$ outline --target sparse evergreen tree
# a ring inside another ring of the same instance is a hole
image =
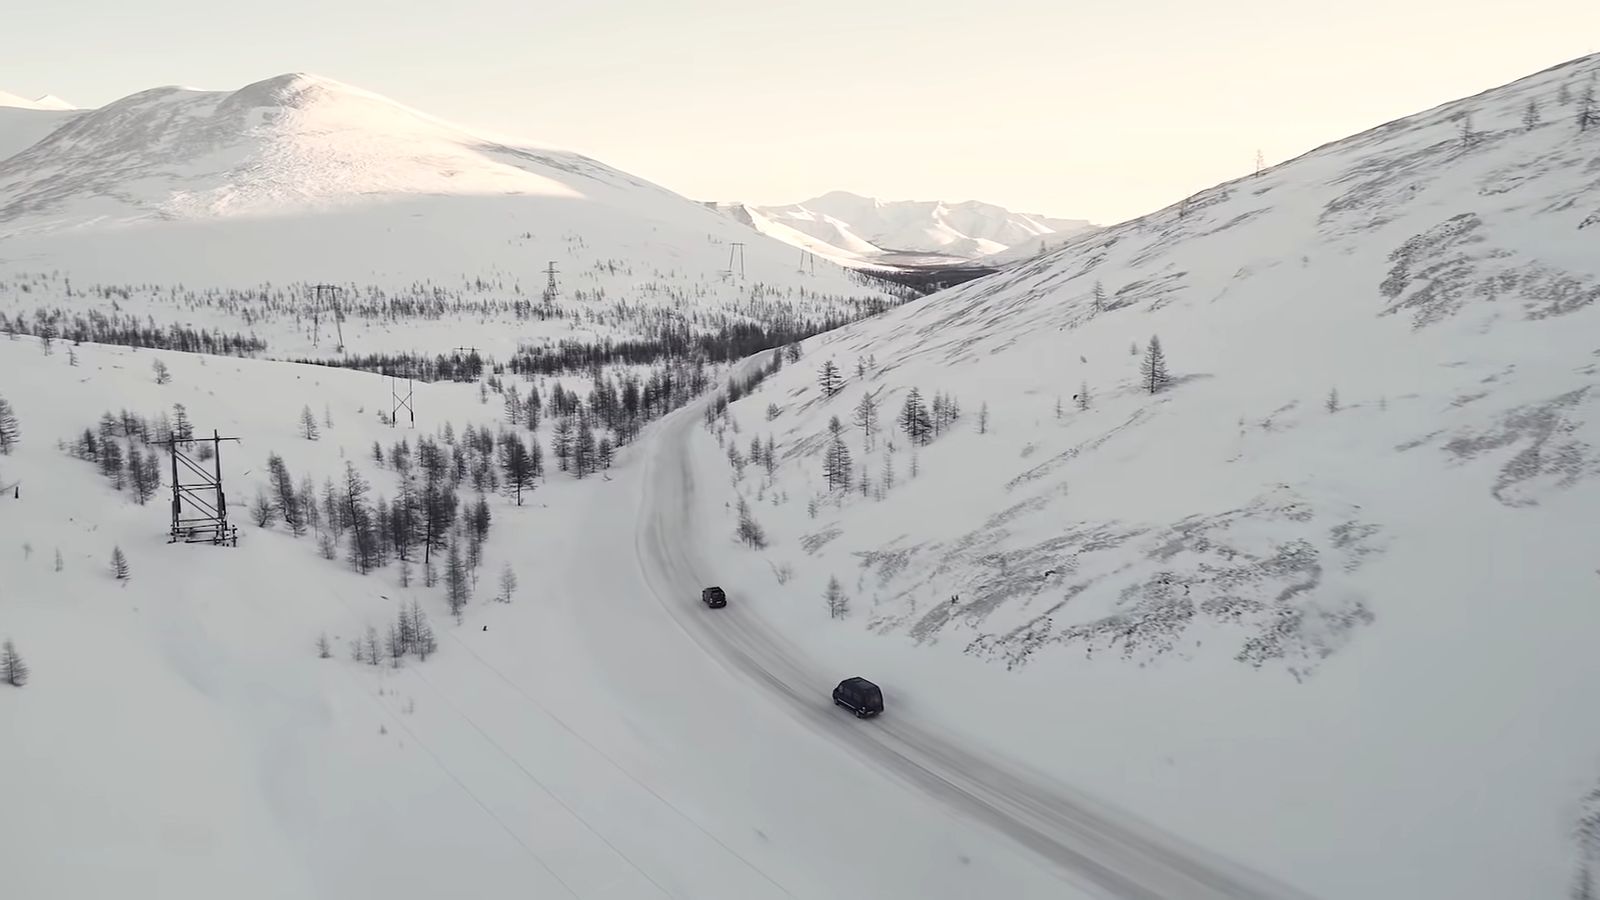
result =
[[[1567,84],[1564,82],[1558,86],[1556,100],[1559,105],[1568,105],[1572,100],[1569,88]]]
[[[1579,110],[1577,114],[1577,120],[1580,132],[1587,132],[1589,128],[1600,124],[1600,110],[1597,111],[1593,83],[1585,86],[1579,100]]]
[[[1055,401],[1054,412],[1054,417],[1058,420],[1063,419],[1064,412],[1061,398],[1058,394]],[[980,410],[980,415],[982,414],[983,410]]]
[[[874,393],[869,391],[863,394],[855,409],[854,418],[854,424],[863,431],[864,451],[870,452],[873,448],[875,435],[878,429],[877,401]]]
[[[1337,389],[1332,387],[1325,401],[1325,407],[1329,413],[1335,413],[1341,410],[1341,405]]]
[[[12,640],[8,638],[0,646],[0,681],[14,687],[21,687],[26,684],[29,674],[29,669],[16,649]]]
[[[514,385],[508,385],[504,394],[504,409],[507,421],[514,426],[522,423],[523,407],[517,391]]]
[[[310,476],[306,475],[302,477],[300,485],[297,491],[297,498],[301,506],[300,520],[320,534],[321,526],[321,518],[315,485]]]
[[[131,580],[131,569],[126,556],[119,546],[115,546],[111,559],[111,570],[115,579],[121,581]]]
[[[762,456],[762,460],[767,476],[772,477],[775,473],[777,462],[774,438],[769,435],[764,446]]]
[[[171,382],[171,377],[168,368],[161,359],[155,359],[152,365],[155,381],[159,385],[165,385]]]
[[[1080,386],[1080,390],[1074,399],[1080,411],[1087,411],[1090,407],[1092,400],[1089,388],[1085,380]]]
[[[181,402],[173,404],[172,438],[188,447],[193,443],[193,426],[188,416],[186,408]]]
[[[330,430],[335,426],[331,417],[331,407],[327,404],[325,404],[323,423],[326,428]]]
[[[376,465],[380,468],[384,467],[385,458],[383,449],[379,441],[374,440],[371,449],[371,455]]]
[[[1139,346],[1136,341],[1131,343],[1130,348],[1130,356],[1138,356],[1140,352]]]
[[[738,503],[738,524],[736,533],[739,540],[753,549],[763,549],[766,545],[766,540],[763,528],[754,520],[752,512],[746,500],[740,496]]]
[[[1158,336],[1153,336],[1149,342],[1147,351],[1141,365],[1141,382],[1150,394],[1154,394],[1163,388],[1169,381],[1169,377],[1164,352]]]
[[[1095,312],[1099,312],[1104,311],[1106,304],[1106,293],[1102,282],[1097,280],[1094,285],[1092,293],[1092,301]]]
[[[579,427],[572,448],[572,467],[575,475],[580,479],[593,473],[595,465],[596,439],[593,431],[588,422],[584,421]]]
[[[271,452],[268,459],[269,479],[271,484],[272,502],[275,515],[282,519],[293,535],[297,537],[305,534],[306,526],[302,512],[303,505],[297,492],[293,478],[281,456]]]
[[[848,449],[841,432],[835,432],[825,453],[824,474],[830,490],[849,487],[851,482],[852,460]]]
[[[980,434],[987,434],[989,418],[989,408],[987,402],[981,402],[978,420],[978,430]],[[1057,414],[1059,419],[1059,398],[1057,404]]]
[[[598,469],[605,470],[610,469],[614,455],[614,448],[611,436],[607,433],[600,438],[596,452],[596,456]]]
[[[780,414],[780,408],[774,403],[769,403],[766,410],[766,417],[767,421],[774,421]]]
[[[325,631],[320,634],[316,644],[319,658],[324,659],[331,658],[332,654],[330,641]]]
[[[551,436],[552,451],[558,462],[559,471],[565,472],[569,471],[569,462],[572,455],[575,426],[570,417],[564,416],[557,421]]]
[[[509,563],[503,566],[499,581],[500,592],[498,600],[504,603],[510,603],[518,586],[516,574]]]
[[[469,585],[469,577],[466,564],[463,560],[457,544],[452,542],[449,548],[445,573],[447,600],[451,613],[459,625],[470,596]]]
[[[396,624],[391,623],[386,637],[385,646],[386,654],[390,661],[392,667],[398,669],[401,665],[408,648],[403,641],[399,630]]]
[[[350,533],[349,558],[352,568],[365,575],[377,565],[379,548],[373,512],[366,499],[369,486],[351,462],[347,460],[345,478],[341,498],[343,517]]]
[[[152,497],[159,486],[159,461],[154,454],[148,454],[135,447],[130,446],[126,462],[127,480],[137,502],[143,505]],[[158,462],[153,473],[149,462],[154,458]],[[150,477],[155,474],[155,481]]]
[[[833,398],[842,388],[843,380],[838,368],[831,358],[824,363],[819,373],[819,384],[825,398]]]
[[[363,645],[365,661],[372,666],[380,666],[383,657],[382,649],[376,628],[372,626],[367,626]]]
[[[523,491],[534,489],[535,480],[528,448],[519,435],[512,433],[504,436],[501,442],[500,454],[505,486],[519,507],[523,504]]]
[[[125,473],[123,457],[120,442],[114,439],[102,440],[100,448],[100,467],[102,474],[111,480],[115,489],[119,490],[123,489],[125,483],[124,479]]]
[[[74,348],[69,347],[69,366],[76,367],[80,364]]]
[[[54,571],[58,573],[62,571],[64,567],[63,557],[59,548],[54,551]]]
[[[1525,130],[1532,130],[1540,124],[1541,118],[1541,112],[1537,99],[1530,99],[1525,108],[1522,120]]]
[[[437,650],[437,643],[431,624],[423,612],[419,601],[413,599],[410,614],[412,625],[413,647],[420,659],[424,661]]]
[[[19,423],[13,408],[4,397],[0,397],[0,454],[10,454],[19,442],[21,433]]]
[[[913,387],[908,394],[900,414],[899,421],[900,426],[912,443],[926,445],[932,438],[932,426],[928,411],[917,388]]]
[[[303,407],[300,422],[300,435],[307,440],[319,440],[319,434],[318,425],[309,405]]]
[[[831,618],[838,619],[846,618],[848,612],[848,600],[843,591],[842,586],[836,576],[830,576],[825,595]]]

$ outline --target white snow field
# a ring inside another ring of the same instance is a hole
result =
[[[0,485],[21,487],[0,506],[0,630],[32,668],[28,684],[0,692],[0,789],[8,810],[0,829],[7,896],[34,898],[369,897],[488,897],[677,898],[1083,896],[1060,870],[993,829],[881,771],[769,698],[762,688],[723,669],[675,625],[631,555],[645,467],[626,453],[609,475],[581,481],[552,472],[521,508],[496,495],[482,578],[460,626],[450,619],[440,588],[400,587],[394,563],[365,576],[316,554],[313,537],[252,525],[245,511],[273,451],[318,483],[355,461],[379,494],[395,495],[394,473],[373,463],[366,448],[427,432],[379,425],[373,411],[388,392],[378,375],[280,363],[59,343],[48,357],[34,340],[0,341],[0,380],[21,424],[21,442],[0,460]],[[59,451],[107,408],[151,416],[181,402],[199,432],[241,437],[222,449],[233,517],[244,533],[238,548],[165,543],[166,494],[140,506],[84,462]],[[438,631],[438,654],[393,668],[351,661],[346,643],[416,598]],[[419,422],[494,425],[496,406],[481,406],[473,385],[418,386]],[[509,605],[488,600],[503,562],[514,565],[522,585]],[[334,422],[314,443],[298,435],[298,413],[305,403]],[[118,582],[109,568],[114,546],[126,552],[132,578]],[[172,382],[159,386],[149,372],[155,358],[168,365]],[[318,659],[314,641],[325,630],[335,658]],[[665,600],[696,608],[699,595],[685,592]]]
[[[163,87],[134,94],[93,111],[0,110],[0,156],[0,308],[128,315],[262,336],[272,356],[329,352],[310,332],[311,285],[326,282],[342,288],[348,314],[370,321],[346,347],[351,353],[449,348],[459,319],[503,326],[483,330],[503,358],[519,340],[636,336],[676,327],[705,332],[727,323],[851,314],[890,295],[826,260],[801,272],[792,247],[755,233],[698,203],[574,153],[460,128],[356,87],[313,75],[290,73],[226,92]],[[544,308],[545,270],[553,262],[559,274],[549,317],[515,316],[516,304]],[[428,318],[391,312],[398,303],[425,308]]]
[[[864,675],[884,685],[888,713],[870,729],[925,728],[970,736],[1227,857],[1322,897],[1566,897],[1600,858],[1600,719],[1593,700],[1600,669],[1600,114],[1583,130],[1577,117],[1600,72],[1593,55],[1315,150],[1258,176],[1220,185],[1161,211],[1081,238],[1049,256],[805,342],[805,352],[691,442],[712,524],[703,553],[744,618],[790,643],[821,672]],[[911,391],[959,400],[959,416],[925,446],[914,446],[898,422]],[[834,415],[852,460],[847,489],[829,490],[825,478]],[[1171,380],[1153,396],[1140,379],[1152,334],[1164,344]],[[743,547],[735,537],[739,497],[765,532],[765,549]],[[874,397],[881,427],[871,441],[854,416],[865,394]],[[709,640],[759,654],[742,633],[711,625]],[[836,576],[850,608],[836,621],[823,595]],[[818,371],[832,360],[843,388],[825,398]]]
[[[605,471],[582,481],[548,467],[524,505],[489,491],[493,524],[459,625],[438,587],[391,562],[362,575],[279,524],[257,528],[249,510],[273,452],[316,486],[354,466],[384,498],[401,486],[370,445],[513,427],[486,383],[418,384],[416,430],[379,423],[392,400],[385,379],[359,371],[21,337],[0,340],[0,390],[21,426],[0,470],[0,627],[32,669],[27,685],[0,689],[0,879],[17,897],[1144,898],[1573,898],[1600,854],[1600,653],[1600,448],[1600,123],[1577,127],[1600,57],[1589,57],[1331,145],[981,280],[814,339],[723,416],[705,399],[649,426]],[[302,299],[316,281],[340,282],[378,311],[343,323],[353,350],[505,349],[563,333],[648,334],[651,315],[698,328],[838,310],[874,293],[841,270],[796,273],[795,253],[701,206],[576,156],[477,137],[326,79],[286,75],[227,95],[164,88],[81,114],[0,164],[0,311],[82,310],[267,334],[270,353],[312,352]],[[221,448],[239,547],[166,544],[166,493],[142,503],[66,451],[104,412],[175,416],[178,403],[198,430],[241,438]],[[438,653],[369,665],[347,647],[415,600],[433,624]],[[512,300],[538,296],[548,260],[591,274],[592,299],[565,282],[562,319],[517,318]],[[853,674],[883,685],[887,711],[861,722],[828,703],[832,684]],[[915,447],[896,423],[911,387],[940,410],[934,439]],[[822,484],[832,416],[853,459],[847,491]],[[1140,358],[1155,333],[1166,347],[1170,378],[1156,394],[1141,385]],[[766,533],[759,550],[736,539],[739,500]],[[851,414],[870,390],[881,424],[869,437]],[[750,273],[723,277],[732,241],[746,241]],[[509,604],[491,600],[507,563],[522,582]],[[395,294],[436,312],[385,318]],[[730,606],[708,611],[696,589],[724,585]],[[832,360],[844,383],[824,398],[817,370]],[[112,577],[113,547],[126,553],[131,579]],[[768,352],[737,366],[740,379],[770,364]],[[301,436],[303,407],[322,428],[315,442]]]

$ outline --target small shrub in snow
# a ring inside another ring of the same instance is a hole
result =
[[[499,582],[500,590],[497,600],[504,603],[510,603],[518,586],[518,581],[515,573],[508,562],[502,569]]]
[[[20,426],[12,406],[4,397],[0,397],[0,454],[10,454],[20,440]]]
[[[460,554],[457,542],[451,542],[449,549],[445,574],[447,599],[451,613],[460,625],[464,610],[470,597],[467,567]]]
[[[16,650],[12,641],[8,638],[0,647],[0,681],[15,687],[21,687],[26,684],[29,673],[29,669]]]
[[[263,488],[259,488],[250,508],[252,519],[258,528],[268,528],[277,516],[271,499]]]
[[[753,549],[763,549],[767,546],[764,530],[754,519],[748,503],[741,496],[738,506],[738,523],[736,534],[739,540],[747,546]]]
[[[838,619],[846,618],[848,612],[848,599],[842,590],[842,586],[836,576],[831,576],[825,592],[825,598],[827,602],[831,618]]]
[[[159,359],[153,361],[152,368],[154,374],[155,382],[159,385],[165,385],[171,382],[171,377],[167,366]]]

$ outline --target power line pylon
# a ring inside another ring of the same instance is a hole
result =
[[[221,469],[220,444],[225,441],[240,441],[235,437],[221,437],[214,429],[213,437],[184,440],[175,435],[166,440],[154,442],[168,447],[171,458],[172,497],[169,542],[208,542],[218,545],[230,544],[237,546],[237,528],[227,522],[227,506]],[[191,443],[211,443],[213,467],[210,473],[184,451],[184,447]]]
[[[398,392],[398,375],[390,372],[391,394],[392,402],[391,427],[396,427],[399,409],[404,408],[408,411],[410,427],[415,428],[413,374],[408,365],[405,377],[407,382],[407,393],[402,397]]]
[[[318,284],[314,286],[315,296],[315,308],[321,309],[325,293],[330,299],[330,308],[336,325],[338,339],[337,352],[343,353],[345,348],[342,333],[342,323],[343,315],[338,305],[338,295],[341,289],[337,285],[325,284]]]

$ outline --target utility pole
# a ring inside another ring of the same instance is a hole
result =
[[[745,275],[744,258],[744,248],[745,244],[742,242],[730,242],[730,258],[727,271],[730,276],[733,272],[734,268],[735,257],[737,257],[739,278],[744,279]]]

